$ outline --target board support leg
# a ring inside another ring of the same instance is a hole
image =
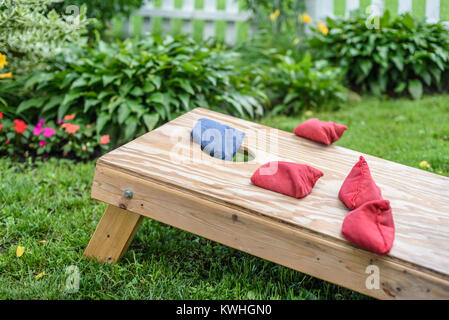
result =
[[[143,219],[143,216],[111,205],[108,206],[99,223],[84,253],[85,256],[89,258],[96,259],[101,262],[107,262],[109,263],[118,261],[126,252]]]

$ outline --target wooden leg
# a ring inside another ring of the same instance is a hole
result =
[[[143,216],[111,205],[108,206],[97,227],[84,253],[85,257],[97,259],[99,261],[108,263],[117,261],[125,254],[143,219]]]

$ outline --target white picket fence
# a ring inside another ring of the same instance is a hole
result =
[[[373,9],[380,13],[387,9],[392,13],[401,14],[407,12],[419,17],[425,17],[428,22],[449,21],[449,0],[306,0],[308,14],[316,21],[325,21],[326,17],[344,16],[348,16],[351,10],[362,8],[366,10],[370,5],[372,10]]]
[[[177,32],[193,35],[196,40],[212,37],[231,45],[249,36],[252,30],[250,23],[251,13],[242,9],[241,0],[145,0],[145,5],[128,20],[112,22],[116,34],[125,36],[132,35],[137,36],[152,32],[158,32],[166,34]],[[351,10],[360,8],[365,10],[372,5],[379,14],[387,9],[394,14],[409,12],[418,17],[426,18],[428,22],[449,21],[449,0],[305,0],[308,13],[314,21],[325,21],[326,17],[348,16]],[[174,20],[178,25],[174,29]]]
[[[131,18],[130,21],[115,22],[115,28],[119,30],[123,30],[124,35],[146,33],[153,32],[157,29],[165,34],[173,33],[173,21],[175,20],[182,25],[177,27],[185,34],[192,34],[197,36],[197,38],[205,39],[216,36],[216,33],[221,33],[222,40],[229,44],[235,44],[238,38],[246,37],[249,31],[248,22],[251,17],[251,12],[240,10],[239,0],[165,0],[157,2],[150,0],[146,0],[142,8],[137,11]],[[201,24],[195,24],[195,21],[201,21]],[[197,4],[202,4],[200,8]],[[248,24],[244,28],[243,24]]]

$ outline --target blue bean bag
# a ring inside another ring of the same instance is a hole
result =
[[[246,134],[238,130],[206,118],[203,118],[198,120],[191,133],[194,142],[200,145],[204,152],[212,156],[223,160],[232,161],[235,155],[240,148],[241,145]]]

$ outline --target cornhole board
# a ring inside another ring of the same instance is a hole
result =
[[[126,251],[143,217],[150,218],[310,275],[380,299],[449,299],[449,179],[444,177],[336,146],[324,146],[285,132],[204,109],[198,108],[132,141],[101,157],[98,161],[92,188],[92,197],[109,205],[85,251],[85,256],[108,262],[117,261]],[[367,159],[374,179],[381,189],[385,198],[391,201],[396,228],[396,236],[393,248],[387,256],[380,256],[361,249],[345,240],[341,234],[341,225],[348,211],[337,197],[343,181],[361,154]],[[316,184],[311,194],[303,199],[296,199],[251,185],[250,177],[259,166],[273,160],[279,160],[308,164],[322,171],[324,175]],[[190,139],[190,132],[199,118],[208,118],[235,128],[247,133],[242,147],[255,158],[248,162],[230,162],[211,157]]]

